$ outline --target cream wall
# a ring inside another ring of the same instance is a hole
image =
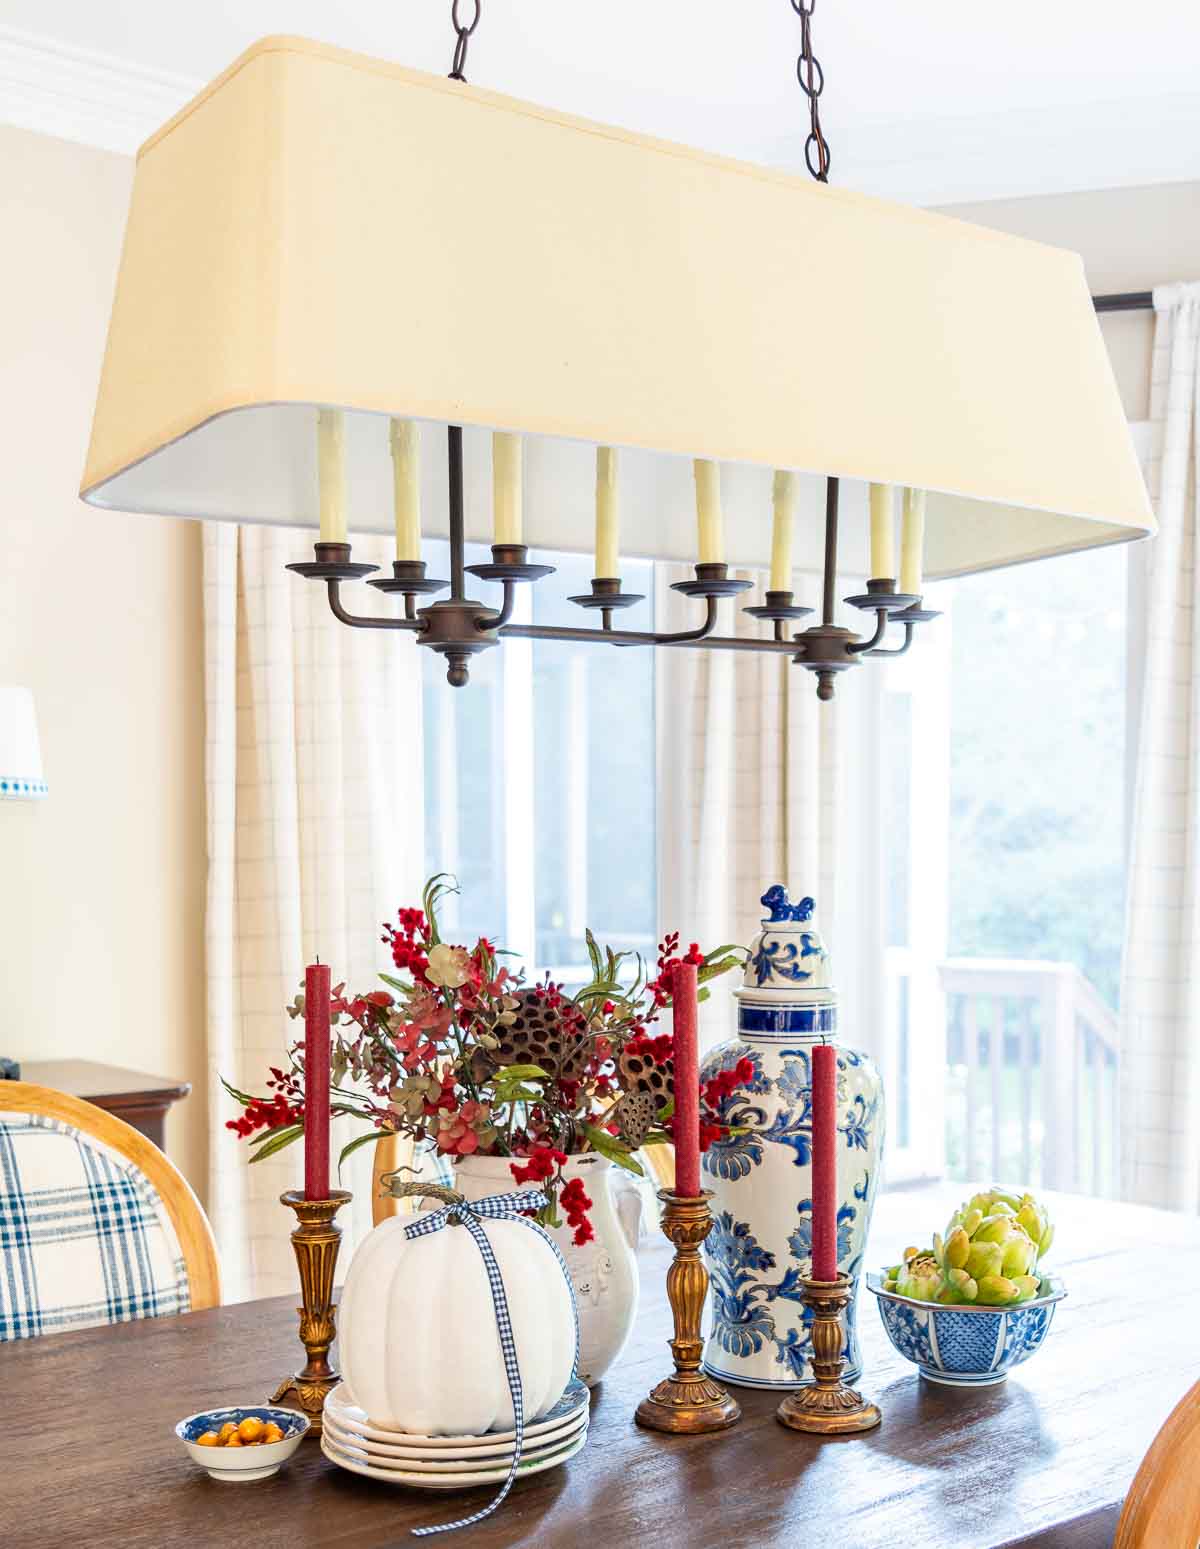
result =
[[[1093,294],[1146,290],[1163,283],[1200,280],[1200,181],[948,206],[943,212],[1022,236],[1079,251],[1083,257]],[[1154,315],[1146,311],[1102,316],[1102,325],[1128,416],[1142,420],[1148,411],[1149,377]]]
[[[199,1190],[205,1182],[203,681],[200,530],[195,524],[94,512],[76,499],[133,170],[130,159],[9,127],[0,129],[0,681],[29,684],[35,695],[50,795],[43,804],[0,803],[0,1053],[26,1059],[80,1056],[192,1081],[195,1090],[169,1119],[167,1148]]]

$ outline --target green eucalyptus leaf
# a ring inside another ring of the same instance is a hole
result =
[[[644,1170],[626,1146],[606,1131],[587,1124],[581,1124],[581,1128],[593,1150],[637,1176],[644,1176]]]
[[[536,1064],[513,1065],[501,1067],[497,1077],[496,1085],[511,1080],[521,1081],[545,1079],[549,1079],[549,1073]]]
[[[222,1086],[229,1095],[244,1106],[247,1106],[254,1099],[249,1095],[232,1086],[224,1077],[219,1077]]]
[[[258,1162],[276,1153],[303,1136],[305,1128],[301,1123],[273,1128],[266,1133],[257,1144],[258,1148],[247,1158],[251,1164]]]
[[[339,1173],[342,1166],[351,1155],[364,1146],[380,1139],[386,1132],[373,1128],[355,1137],[344,1146],[339,1154],[338,1163]]]

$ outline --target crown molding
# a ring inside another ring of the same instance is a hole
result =
[[[46,37],[0,25],[0,120],[20,127],[115,152],[129,155],[198,90],[202,83],[168,72],[145,68],[108,54],[75,48]]]
[[[860,121],[832,134],[835,180],[844,186],[907,203],[928,206],[1200,179],[1200,91],[957,117]],[[72,47],[49,38],[0,25],[0,121],[129,156],[205,84],[201,80],[136,65],[115,56]],[[803,135],[790,134],[761,145],[760,158],[777,167],[803,169]]]

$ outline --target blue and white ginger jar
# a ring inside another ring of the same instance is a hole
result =
[[[703,1158],[706,1186],[712,1190],[713,1228],[703,1247],[711,1282],[711,1325],[704,1349],[704,1368],[719,1379],[755,1388],[791,1388],[811,1379],[809,1318],[803,1307],[801,1277],[808,1272],[811,1253],[811,1051],[816,1043],[834,1043],[838,1049],[838,1268],[853,1281],[847,1315],[847,1381],[854,1381],[862,1368],[856,1328],[857,1299],[867,1233],[878,1181],[884,1136],[884,1110],[880,1077],[868,1057],[837,1044],[837,1007],[828,954],[812,919],[813,900],[807,897],[792,905],[782,884],[762,895],[768,914],[751,950],[738,1000],[738,1035],[715,1049],[701,1068],[703,1081],[748,1059],[754,1073],[721,1106],[721,1120],[743,1132],[711,1146]]]

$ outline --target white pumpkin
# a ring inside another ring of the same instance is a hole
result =
[[[365,1238],[352,1259],[342,1293],[337,1319],[341,1369],[355,1403],[379,1426],[432,1435],[477,1435],[493,1428],[510,1429],[515,1421],[489,1280],[481,1250],[467,1227],[452,1223],[426,1236],[406,1240],[405,1227],[419,1217],[399,1216],[386,1219]],[[573,1294],[552,1248],[542,1236],[517,1220],[491,1219],[480,1222],[495,1255],[507,1299],[522,1381],[526,1423],[540,1417],[557,1403],[571,1380],[576,1340]]]

